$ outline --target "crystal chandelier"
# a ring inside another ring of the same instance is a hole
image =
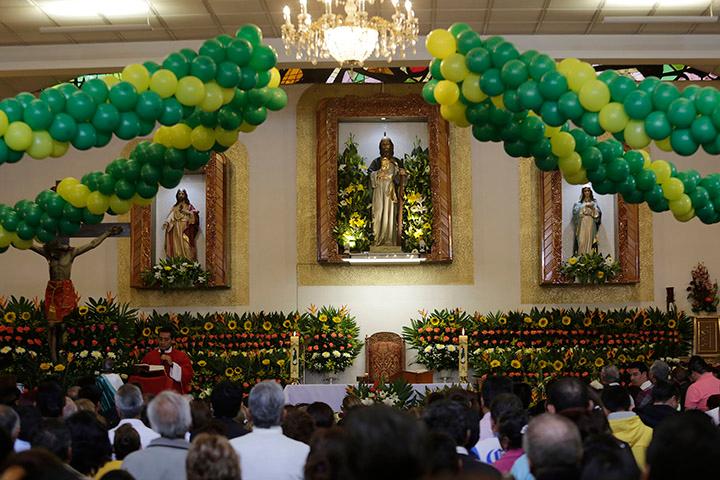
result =
[[[364,61],[371,55],[385,58],[389,63],[398,52],[403,58],[409,46],[414,52],[418,34],[418,21],[413,10],[411,0],[404,0],[404,11],[400,5],[400,0],[390,0],[395,11],[390,20],[377,16],[369,17],[365,4],[383,3],[383,0],[317,0],[324,3],[325,13],[314,22],[307,10],[307,0],[299,0],[300,12],[297,16],[297,26],[292,23],[290,8],[286,5],[283,9],[284,24],[282,28],[282,38],[288,55],[294,47],[297,60],[308,60],[315,65],[319,58],[333,57],[344,67],[362,66]],[[333,2],[336,7],[343,6],[345,14],[333,13]]]

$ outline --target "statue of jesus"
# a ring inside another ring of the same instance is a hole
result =
[[[374,246],[396,246],[400,245],[402,223],[402,197],[404,193],[404,188],[406,173],[402,165],[402,161],[394,156],[394,145],[390,138],[384,136],[380,142],[380,157],[374,159],[369,168],[371,185],[373,193],[372,200],[372,211],[374,242]]]

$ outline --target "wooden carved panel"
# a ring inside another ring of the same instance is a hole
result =
[[[204,268],[210,273],[209,287],[228,287],[230,277],[228,269],[229,261],[229,256],[226,227],[227,223],[227,158],[224,154],[213,153],[212,158],[204,168],[206,196],[205,230],[205,241],[206,263]],[[136,288],[148,288],[143,285],[141,276],[142,272],[151,268],[154,262],[154,231],[152,210],[153,205],[143,207],[135,205],[131,211],[131,287]]]
[[[720,354],[720,319],[716,316],[698,316],[694,318],[694,330],[695,332],[693,344],[693,354],[705,356],[715,356]]]
[[[573,282],[562,277],[560,273],[560,268],[562,261],[562,177],[559,171],[552,172],[540,172],[539,179],[540,203],[539,203],[541,223],[540,227],[541,271],[541,284],[554,285],[573,284]],[[617,194],[616,207],[616,240],[617,250],[615,254],[621,267],[621,272],[616,278],[608,283],[623,284],[637,283],[640,279],[640,267],[639,216],[638,205],[625,203],[621,196]]]
[[[352,96],[326,99],[320,102],[316,114],[317,142],[317,260],[322,263],[340,263],[342,259],[333,231],[336,224],[338,205],[337,170],[338,148],[338,124],[340,120],[352,119],[407,118],[427,120],[430,163],[430,178],[433,208],[432,230],[433,240],[431,251],[425,259],[429,262],[451,262],[452,255],[450,160],[448,137],[449,125],[440,115],[438,107],[427,104],[420,95],[394,96],[383,94],[364,98]]]

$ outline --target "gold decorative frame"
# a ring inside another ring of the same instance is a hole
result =
[[[541,285],[569,285],[575,282],[563,278],[560,272],[560,268],[562,260],[562,177],[559,171],[552,172],[541,172],[539,178],[541,233],[540,247],[541,269]],[[619,194],[617,197],[616,239],[618,250],[617,259],[621,267],[621,271],[618,277],[608,282],[618,284],[632,284],[640,281],[639,217],[638,205],[625,203]]]
[[[213,153],[212,158],[203,169],[206,182],[206,219],[205,223],[206,247],[206,261],[205,270],[210,273],[209,287],[229,287],[228,256],[226,226],[227,200],[226,196],[227,158],[224,154]],[[143,284],[141,276],[143,271],[150,269],[153,264],[153,235],[152,206],[143,207],[135,205],[131,211],[131,236],[130,240],[131,248],[131,288],[148,288]]]
[[[337,192],[338,122],[348,119],[408,118],[412,119],[421,118],[427,121],[430,162],[430,174],[433,209],[432,231],[433,239],[431,251],[426,258],[426,262],[451,262],[454,256],[452,252],[450,159],[447,122],[441,118],[438,107],[427,104],[419,94],[396,96],[381,94],[363,98],[352,96],[329,98],[320,101],[317,111],[316,131],[317,135],[317,161],[316,165],[317,183],[317,258],[319,263],[341,263],[342,259],[333,231],[336,223],[338,205]]]

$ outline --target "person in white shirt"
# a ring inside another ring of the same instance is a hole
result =
[[[143,399],[141,391],[137,386],[130,384],[126,384],[119,388],[115,395],[115,402],[116,410],[121,420],[116,427],[108,431],[109,440],[112,445],[114,441],[115,431],[121,426],[125,424],[131,425],[139,434],[141,443],[141,448],[146,448],[151,441],[160,437],[160,434],[149,428],[139,419],[143,406]]]
[[[304,476],[304,467],[309,451],[309,446],[283,435],[281,425],[284,413],[285,397],[281,386],[274,381],[268,380],[257,384],[250,392],[248,401],[253,430],[244,436],[232,439],[230,443],[239,456],[243,480],[302,480]]]

